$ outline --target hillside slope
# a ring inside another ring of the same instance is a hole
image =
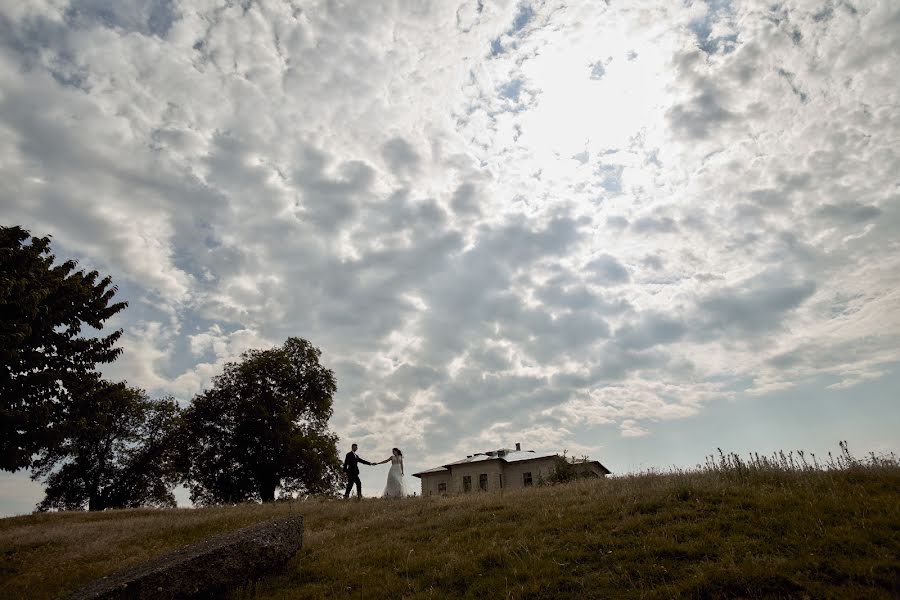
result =
[[[802,597],[883,598],[900,597],[900,468],[894,464],[832,471],[727,470],[644,475],[537,488],[517,492],[472,494],[460,497],[354,501],[328,500],[188,510],[145,510],[37,515],[0,520],[0,597],[52,598],[99,576],[204,537],[278,515],[299,512],[306,517],[305,545],[283,573],[236,593],[243,598],[401,597],[438,598],[745,597]]]

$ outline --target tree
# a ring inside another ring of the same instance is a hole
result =
[[[562,483],[566,483],[580,479],[592,479],[598,476],[588,468],[585,468],[582,463],[588,460],[587,455],[581,456],[581,462],[574,460],[570,460],[565,449],[563,454],[555,458],[555,468],[545,477],[540,478],[539,483],[543,485],[550,485]]]
[[[38,506],[38,510],[87,508],[92,511],[110,508],[129,508],[143,506],[176,506],[171,489],[178,483],[177,458],[180,409],[172,397],[154,401],[142,390],[119,383],[109,383],[90,373],[79,379],[70,391],[73,399],[66,407],[59,443],[41,453],[34,462],[32,479],[42,479],[46,486],[44,499]]]
[[[70,399],[70,388],[76,385],[75,380],[92,371],[98,363],[110,363],[122,352],[114,347],[122,332],[118,330],[104,337],[85,337],[80,334],[84,323],[100,331],[104,322],[127,306],[126,302],[110,303],[117,290],[109,276],[99,280],[98,272],[75,271],[76,261],[69,260],[55,266],[49,237],[29,239],[30,233],[19,227],[0,227],[0,469],[13,471],[30,466],[33,455],[51,446],[58,433],[61,412]]]
[[[198,504],[233,503],[251,500],[273,501],[278,487],[287,492],[325,493],[333,491],[340,480],[340,464],[336,447],[337,437],[328,430],[328,420],[332,414],[332,399],[336,386],[333,372],[319,364],[320,351],[305,340],[291,336],[282,347],[244,352],[240,362],[226,363],[223,373],[215,378],[211,389],[197,396],[185,412],[185,438],[188,444],[185,479],[191,491],[191,500]]]

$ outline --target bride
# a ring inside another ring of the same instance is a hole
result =
[[[386,497],[404,497],[407,495],[406,488],[403,478],[404,474],[403,455],[401,451],[397,448],[392,448],[392,456],[376,464],[392,463],[387,478],[387,482],[383,496]]]

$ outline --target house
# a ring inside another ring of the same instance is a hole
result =
[[[563,457],[556,453],[537,453],[532,450],[521,450],[521,443],[516,443],[515,449],[502,449],[470,455],[462,460],[413,474],[421,479],[421,496],[463,493],[480,490],[519,489],[537,484],[542,477],[546,478],[553,472]],[[581,473],[590,476],[603,477],[611,472],[598,461],[590,460],[586,459],[565,459]]]

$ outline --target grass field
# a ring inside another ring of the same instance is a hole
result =
[[[306,516],[305,545],[283,573],[238,591],[236,598],[612,598],[727,597],[900,598],[900,467],[895,460],[854,460],[822,470],[785,456],[745,461],[724,455],[702,469],[592,480],[506,493],[481,493],[455,497],[352,501],[322,500],[200,509],[115,511],[100,513],[41,514],[0,520],[0,598],[50,598],[72,590],[97,577],[206,536],[293,512]]]

